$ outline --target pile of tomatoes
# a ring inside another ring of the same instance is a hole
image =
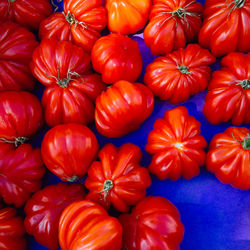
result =
[[[206,0],[204,5],[192,0],[106,0],[104,4],[102,0],[64,0],[62,13],[53,13],[50,0],[0,0],[0,241],[0,249],[21,250],[26,248],[25,233],[33,235],[37,242],[51,249],[73,250],[80,249],[178,249],[184,234],[184,227],[178,210],[171,202],[162,197],[146,196],[146,190],[151,184],[150,173],[162,180],[169,179],[174,181],[180,178],[190,179],[199,175],[201,166],[214,173],[221,182],[243,190],[250,190],[250,130],[243,125],[250,123],[250,7],[250,0]],[[118,138],[137,130],[153,111],[155,97],[179,106],[165,112],[164,117],[155,121],[153,130],[147,136],[146,151],[153,156],[149,166],[142,167],[140,163],[142,156],[141,148],[131,143],[126,143],[119,147],[109,143],[100,149],[96,136],[87,125],[95,123],[97,131],[105,137]],[[209,146],[201,133],[201,125],[181,103],[208,88],[203,113],[211,124],[228,122],[234,125],[214,137]],[[146,45],[156,57],[145,69],[143,83],[136,82],[143,71],[143,60],[137,42],[128,35],[142,32]],[[45,123],[50,127],[43,138],[41,148],[33,148],[30,143],[34,135],[43,128]],[[60,178],[63,182],[41,188],[46,169]],[[35,86],[41,84],[45,87],[40,101],[32,92]],[[215,61],[221,56],[220,69],[212,73],[210,67]],[[24,209],[25,215],[24,222],[13,206]],[[118,217],[109,216],[110,208],[122,214]]]

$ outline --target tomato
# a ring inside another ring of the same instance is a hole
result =
[[[153,95],[149,88],[139,83],[132,83],[125,81],[118,81],[97,97],[96,103],[95,118],[96,127],[99,133],[107,137],[120,137],[138,129],[140,125],[144,121],[149,117],[152,112],[154,103]]]
[[[102,5],[102,0],[64,0],[63,5],[63,13],[55,13],[46,19],[41,22],[39,31],[39,35],[40,39],[48,38],[52,38],[58,40],[66,41],[70,41],[77,45],[83,47],[86,51],[90,52],[96,40],[101,36],[100,31],[106,27],[107,23],[107,16],[106,9]]]
[[[122,212],[126,212],[129,210],[129,206],[134,205],[146,195],[146,188],[151,185],[151,180],[147,169],[140,166],[140,162],[142,155],[140,148],[133,144],[127,143],[118,148],[117,148],[112,144],[106,144],[99,152],[99,157],[100,161],[94,161],[88,171],[88,176],[85,182],[85,186],[91,191],[86,198],[100,204],[109,210],[111,203],[114,207],[114,208]]]
[[[180,216],[179,212],[175,206],[168,200],[162,197],[156,197],[148,196],[138,203],[134,209],[132,210],[131,214],[124,214],[119,217],[119,219],[123,227],[123,249],[138,250],[165,249],[171,250],[175,250],[179,249],[179,244],[181,243],[184,233],[184,227],[180,220]]]
[[[78,184],[69,185],[65,183],[58,183],[58,184],[45,187],[45,188],[35,193],[30,200],[26,203],[25,210],[26,215],[24,223],[26,229],[29,234],[33,235],[38,243],[43,245],[50,249],[58,249],[58,235],[59,219],[62,212],[68,205],[75,201],[84,199],[85,194],[84,189],[82,185]]]
[[[43,160],[48,169],[64,181],[73,182],[84,176],[93,160],[95,159],[98,149],[98,143],[96,138],[92,131],[84,125],[76,124],[65,124],[55,126],[46,133],[42,142],[41,151]]]
[[[181,177],[188,179],[198,175],[201,172],[199,167],[205,164],[205,159],[206,155],[204,149],[206,148],[207,144],[204,138],[200,134],[200,122],[193,117],[189,115],[187,109],[183,106],[181,106],[165,112],[163,119],[157,119],[154,125],[154,129],[149,134],[148,139],[148,143],[146,146],[146,151],[153,155],[152,161],[148,169],[161,180],[168,178],[172,180],[177,180]]]
[[[212,79],[208,87],[208,93],[205,99],[205,104],[203,110],[204,114],[210,123],[215,124],[232,120],[233,125],[239,125],[243,123],[250,123],[250,67],[249,69],[250,61],[250,53],[246,54],[236,53],[232,52],[221,60],[221,70],[213,72]]]
[[[138,31],[144,27],[148,19],[149,13],[151,6],[151,0],[121,0],[123,1],[117,0],[106,0],[105,6],[108,12],[108,27],[111,32],[117,32],[123,34],[130,34],[134,33]]]
[[[157,55],[161,54],[165,54],[174,50],[185,47],[186,43],[196,41],[199,31],[201,27],[201,17],[203,8],[201,4],[195,1],[191,0],[180,0],[182,1],[172,0],[168,1],[162,0],[154,0],[151,10],[149,18],[149,22],[144,31],[144,39],[146,44],[151,50],[152,54]]]
[[[211,69],[208,65],[215,62],[216,58],[210,54],[208,50],[202,48],[196,44],[190,44],[184,49],[180,49],[171,53],[169,53],[165,56],[156,58],[152,63],[147,66],[144,78],[145,83],[153,92],[155,96],[159,96],[160,100],[168,100],[174,104],[187,101],[192,96],[206,89],[210,79]]]
[[[204,47],[209,48],[216,57],[222,56],[234,51],[246,52],[250,50],[250,42],[249,44],[250,36],[250,0],[206,0],[204,7],[203,18],[204,16],[204,22],[199,34],[199,43]]]
[[[29,64],[31,60],[33,51],[38,44],[36,40],[34,35],[25,28],[11,22],[5,22],[0,24],[0,92],[6,90],[29,90],[33,89],[34,85],[34,79],[31,72],[29,68]]]
[[[76,201],[65,208],[60,218],[59,225],[59,243],[62,250],[75,250],[79,249],[83,250],[92,249],[105,249],[120,250],[122,243],[122,228],[119,222],[116,218],[109,216],[105,209],[99,205],[93,202],[89,201]]]
[[[91,56],[92,63],[94,70],[102,74],[102,80],[107,83],[114,83],[120,80],[136,81],[140,74],[142,69],[142,57],[137,42],[128,37],[122,35],[116,34],[110,34],[99,39],[95,44],[92,51]]]
[[[225,184],[231,184],[233,187],[245,190],[250,190],[250,170],[249,166],[250,158],[250,130],[244,127],[240,128],[235,127],[231,127],[226,129],[223,133],[220,133],[214,136],[209,146],[209,150],[207,156],[206,166],[209,171],[213,172],[220,181]]]

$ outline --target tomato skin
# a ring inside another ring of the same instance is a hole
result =
[[[83,250],[92,249],[105,249],[120,250],[122,245],[122,228],[117,218],[109,216],[105,209],[99,205],[93,202],[89,201],[76,201],[65,208],[60,218],[59,225],[59,243],[62,250],[75,250],[79,249]]]
[[[138,203],[132,210],[131,214],[124,214],[119,217],[119,220],[123,227],[123,249],[140,250],[161,249],[178,250],[184,234],[184,227],[180,220],[180,215],[178,209],[168,200],[162,197],[158,197],[148,196]]]
[[[152,63],[147,66],[145,75],[144,76],[144,82],[153,92],[155,96],[159,96],[160,100],[169,100],[171,103],[176,104],[187,101],[189,97],[198,93],[206,89],[207,86],[210,79],[211,69],[208,65],[215,62],[216,58],[210,54],[208,50],[202,48],[197,44],[190,44],[184,49],[180,49],[171,53],[166,54],[166,56],[156,58]]]
[[[91,53],[91,57],[92,63],[94,70],[102,74],[102,79],[104,82],[112,84],[120,80],[136,81],[140,74],[142,69],[142,57],[137,42],[128,37],[122,35],[116,34],[111,34],[106,36],[101,37],[95,44],[93,48]]]
[[[64,124],[55,126],[46,133],[42,142],[41,151],[44,162],[48,169],[64,181],[73,182],[84,176],[93,160],[95,159],[98,149],[98,143],[96,138],[92,131],[84,125],[76,124]]]
[[[163,180],[168,178],[172,180],[177,180],[181,177],[188,179],[192,178],[200,173],[200,169],[199,167],[205,164],[205,159],[206,155],[204,149],[206,148],[207,144],[204,138],[200,134],[200,122],[193,117],[189,115],[187,109],[183,106],[181,106],[165,112],[163,119],[157,119],[154,125],[154,129],[149,134],[148,139],[148,143],[146,146],[146,151],[153,155],[152,161],[149,167],[149,171],[156,175],[159,179]]]
[[[108,12],[108,27],[111,32],[115,32],[126,35],[126,34],[130,34],[134,33],[138,31],[144,27],[148,19],[149,13],[151,6],[151,0],[121,0],[123,1],[117,0],[106,0],[105,6]]]
[[[250,123],[250,72],[249,68],[250,62],[250,53],[246,54],[232,52],[221,60],[221,69],[217,71],[213,72],[212,79],[209,84],[208,89],[208,93],[205,99],[205,104],[203,110],[204,114],[210,123],[215,124],[225,122],[231,120],[234,125],[239,125],[243,123]],[[244,84],[243,79],[245,82]]]
[[[129,210],[129,206],[134,205],[146,195],[146,188],[151,185],[151,180],[147,169],[140,166],[140,162],[142,155],[140,148],[132,143],[127,143],[118,148],[117,148],[112,144],[106,144],[98,153],[100,161],[93,162],[88,171],[88,176],[85,182],[85,186],[91,191],[86,198],[103,206],[109,210],[111,203],[117,211],[126,212]],[[112,187],[107,192],[103,192],[106,181],[112,181]]]
[[[25,210],[26,215],[24,223],[26,229],[29,234],[33,235],[38,243],[43,245],[50,249],[58,249],[58,232],[59,222],[60,216],[64,209],[70,204],[75,201],[84,199],[85,195],[83,186],[79,184],[75,184],[69,185],[65,183],[60,183],[48,186],[34,194],[30,200],[26,203]]]
[[[118,81],[97,97],[96,103],[95,118],[96,127],[99,133],[107,137],[120,137],[125,135],[139,128],[140,124],[148,118],[152,112],[154,103],[154,99],[151,90],[144,85],[137,83],[132,83],[125,81]]]

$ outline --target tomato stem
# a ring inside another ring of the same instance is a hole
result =
[[[73,175],[71,178],[67,178],[66,181],[70,182],[74,182],[78,180],[78,176],[77,175]]]
[[[69,71],[67,72],[67,76],[66,78],[62,78],[61,80],[60,76],[59,67],[57,67],[57,74],[58,74],[57,78],[54,76],[50,76],[56,79],[58,85],[59,85],[64,88],[67,87],[68,87],[69,82],[71,81],[73,76],[80,77],[80,75],[79,74],[75,72],[71,72]]]
[[[239,85],[244,89],[250,89],[250,80],[246,79],[245,79],[241,81],[237,81],[237,84],[235,85]]]
[[[103,189],[99,192],[103,194],[104,200],[106,203],[106,199],[109,192],[113,187],[113,183],[112,180],[105,180],[103,188]]]
[[[69,22],[70,25],[73,25],[74,23],[75,29],[77,25],[81,25],[82,27],[82,28],[86,29],[88,28],[86,24],[87,23],[85,23],[81,21],[76,20],[75,16],[73,15],[75,14],[70,13],[70,12],[69,10],[67,14],[66,15],[63,11],[63,13],[67,22]]]
[[[16,148],[17,147],[20,146],[20,145],[25,143],[29,138],[25,137],[18,137],[13,140],[9,140],[4,138],[0,138],[0,142],[1,141],[5,143],[7,143],[14,144]]]
[[[242,144],[242,147],[245,149],[250,149],[250,136],[248,133],[247,136],[242,140],[236,140],[233,134],[232,135],[233,139],[237,142]]]
[[[182,74],[190,74],[192,73],[188,71],[189,67],[184,65],[180,65],[182,66],[177,66],[177,70],[178,68],[179,70]]]
[[[234,7],[235,5],[235,8],[240,8],[244,6],[245,2],[245,0],[236,0],[234,1],[235,3]]]
[[[13,3],[17,0],[8,0],[9,3]]]

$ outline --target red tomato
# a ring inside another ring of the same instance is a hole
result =
[[[245,55],[240,53],[231,53],[225,57],[221,61],[221,70],[215,71],[212,76],[212,79],[208,87],[208,93],[205,99],[206,102],[203,109],[204,114],[210,123],[215,124],[232,120],[233,125],[239,125],[243,123],[250,123],[250,53]]]
[[[134,205],[146,195],[146,188],[151,185],[151,180],[147,169],[140,166],[140,162],[142,155],[140,148],[135,145],[130,143],[126,143],[119,148],[117,148],[112,144],[105,145],[99,153],[99,157],[100,161],[93,162],[88,172],[88,177],[85,182],[85,185],[90,191],[87,198],[100,204],[109,209],[111,202],[114,208],[122,212],[126,212],[129,210],[129,206]]]
[[[46,133],[42,142],[41,151],[44,162],[48,169],[64,181],[74,182],[85,175],[90,165],[95,158],[98,150],[98,143],[96,138],[92,131],[84,125],[76,124],[65,124],[63,125],[58,125],[51,129]]]
[[[11,22],[6,22],[0,24],[0,91],[9,90],[21,90],[25,89],[30,90],[34,87],[34,79],[29,68],[29,64],[31,60],[33,51],[38,44],[36,40],[34,35],[25,28]]]
[[[99,96],[96,101],[95,120],[97,130],[103,135],[109,137],[120,137],[125,135],[139,128],[140,124],[148,118],[152,112],[154,103],[154,100],[152,92],[146,86],[139,83],[132,83],[125,81],[119,81],[113,85],[104,92]]]
[[[180,221],[180,215],[178,210],[171,202],[166,199],[162,197],[156,197],[148,196],[138,203],[134,209],[133,209],[131,214],[124,214],[119,217],[119,219],[123,227],[123,249],[138,250],[145,250],[160,249],[175,250],[179,249],[179,245],[183,239],[184,231],[184,227]]]
[[[149,13],[151,6],[151,0],[121,0],[123,1],[117,0],[106,0],[105,6],[108,12],[108,27],[111,32],[117,32],[123,34],[130,34],[134,33],[143,28],[148,20]]]
[[[104,29],[107,24],[107,16],[106,9],[102,5],[102,0],[64,0],[62,13],[55,13],[40,23],[39,36],[41,39],[48,38],[52,38],[57,40],[66,41],[72,41],[73,43],[82,47],[87,51],[90,52],[96,40],[101,36],[99,32]]]
[[[152,161],[148,169],[161,180],[168,178],[175,181],[181,177],[188,179],[198,175],[201,172],[199,167],[205,164],[205,153],[204,148],[206,148],[207,144],[204,138],[200,134],[200,122],[193,117],[189,115],[187,109],[183,106],[181,106],[165,112],[163,119],[157,119],[154,125],[154,130],[149,133],[148,139],[148,143],[146,146],[146,151],[153,155]]]
[[[200,31],[199,36],[199,43],[204,47],[209,48],[216,57],[222,56],[234,51],[239,51],[246,52],[250,50],[250,0],[206,0],[203,13],[204,19],[203,25]]]
[[[122,35],[116,34],[110,34],[99,39],[95,44],[92,51],[91,56],[93,67],[96,71],[102,74],[102,78],[104,82],[109,83],[114,83],[120,80],[136,81],[140,74],[142,69],[142,58],[137,42],[128,37]]]
[[[26,248],[26,241],[24,237],[25,233],[25,230],[22,219],[16,215],[16,211],[15,209],[10,207],[8,207],[0,209],[0,249],[5,250],[25,250]]]
[[[75,250],[79,249],[83,250],[96,249],[105,249],[120,250],[122,245],[122,228],[120,224],[116,218],[109,216],[105,209],[99,205],[93,202],[89,201],[78,201],[69,205],[63,212],[60,218],[59,225],[59,243],[62,250]]]
[[[168,100],[174,104],[187,101],[192,96],[206,89],[210,79],[211,69],[208,65],[215,62],[216,58],[210,54],[208,50],[202,48],[196,44],[190,44],[184,49],[180,49],[163,57],[156,58],[152,63],[147,66],[144,81],[153,92],[155,96],[159,96],[161,100]]]
[[[58,183],[60,184],[48,186],[34,194],[30,200],[26,203],[25,210],[26,215],[24,223],[26,229],[29,234],[33,235],[38,243],[43,245],[50,249],[58,249],[58,233],[59,219],[62,212],[68,205],[75,201],[84,199],[85,193],[82,185],[78,184],[69,185],[64,183]]]
[[[182,1],[172,0],[167,1],[165,0],[154,0],[151,10],[149,18],[149,22],[144,31],[144,39],[146,44],[151,50],[152,54],[156,55],[160,54],[164,54],[180,48],[184,48],[187,42],[191,42],[196,40],[201,26],[201,17],[203,8],[201,3],[191,0],[180,0]]]
[[[245,190],[250,190],[250,130],[244,127],[240,128],[234,127],[230,127],[225,130],[225,132],[215,135],[212,140],[209,146],[209,151],[207,155],[207,159],[206,164],[208,170],[214,173],[221,182],[225,184],[231,184],[233,187]]]

